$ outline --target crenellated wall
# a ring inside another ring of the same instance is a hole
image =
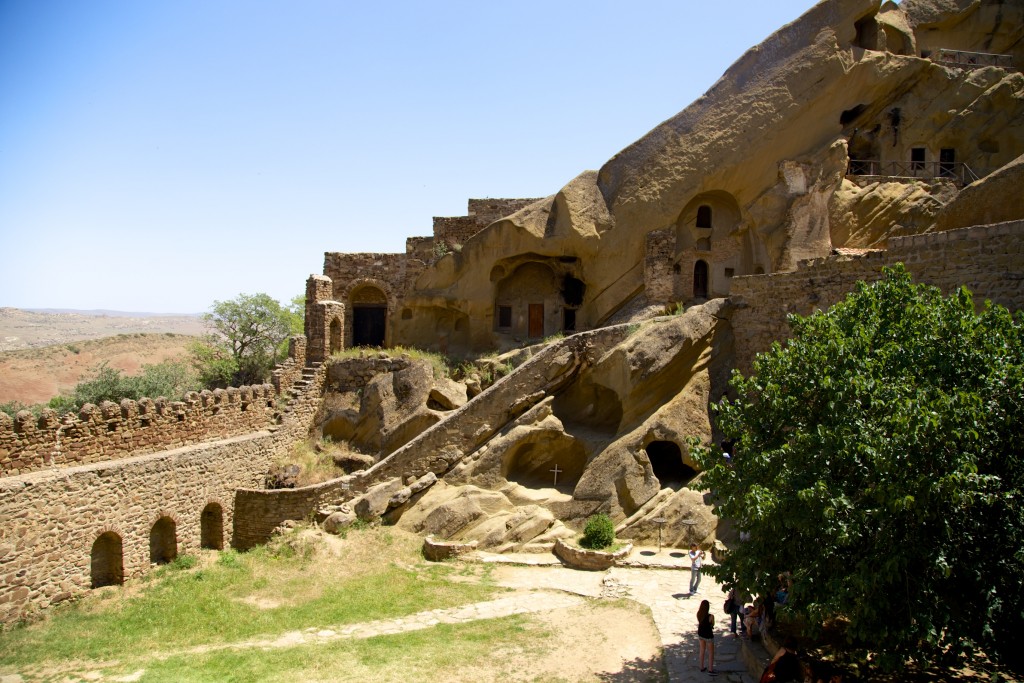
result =
[[[947,294],[964,285],[973,293],[977,306],[988,300],[1014,310],[1024,309],[1024,221],[1011,222],[891,239],[887,250],[869,251],[860,255],[840,255],[800,263],[797,271],[736,278],[732,284],[732,298],[738,305],[732,319],[735,336],[737,366],[744,373],[749,372],[755,354],[768,349],[772,342],[790,337],[786,317],[790,313],[804,315],[827,308],[851,293],[857,281],[871,282],[881,278],[883,267],[903,262],[916,281],[936,286]]]
[[[181,401],[144,398],[137,401],[126,399],[119,404],[107,401],[100,405],[86,404],[77,415],[69,414],[60,419],[53,410],[45,410],[38,420],[30,411],[21,411],[13,418],[0,412],[0,472],[3,476],[22,474],[46,467],[81,465],[158,451],[252,432],[267,428],[275,421],[275,390],[270,384],[190,393]]]
[[[239,410],[244,397],[281,403],[280,422],[266,420],[245,430],[245,434],[174,449],[93,463],[53,467],[0,479],[0,623],[8,623],[90,589],[97,577],[96,566],[107,567],[99,574],[101,579],[117,575],[115,583],[147,572],[153,563],[170,559],[167,555],[194,553],[201,547],[222,548],[235,543],[235,490],[261,488],[272,460],[289,452],[297,441],[306,437],[322,398],[326,367],[306,367],[278,401],[268,385],[197,396],[180,424],[175,411],[168,412],[170,425],[197,423],[201,414],[211,427],[234,411],[263,415],[262,409]],[[98,430],[97,438],[115,438],[126,419],[108,405],[110,422],[93,422],[94,410],[87,425]],[[104,539],[116,539],[117,557],[97,551]],[[132,439],[138,440],[145,430],[135,426]],[[160,422],[156,420],[147,429],[160,429]],[[154,557],[153,547],[165,555]],[[140,418],[130,409],[131,421]]]

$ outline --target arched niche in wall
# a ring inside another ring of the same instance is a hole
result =
[[[718,248],[718,242],[727,240],[735,234],[741,223],[741,212],[737,201],[731,193],[721,190],[715,190],[698,194],[688,202],[679,215],[675,223],[677,250],[687,250],[696,244],[698,240],[707,239],[712,250]]]
[[[353,287],[348,296],[348,305],[351,312],[352,346],[365,346],[382,347],[386,346],[386,339],[388,304],[388,297],[383,288],[373,283],[362,283]]]
[[[177,556],[176,522],[168,516],[163,516],[157,520],[150,532],[150,563],[155,564],[165,564],[174,560]]]
[[[435,307],[430,310],[434,320],[434,330],[438,352],[447,355],[460,355],[469,351],[470,347],[470,328],[468,315],[459,310],[448,308]]]
[[[91,588],[97,588],[112,585],[121,585],[124,581],[123,558],[123,545],[121,537],[112,531],[108,531],[101,534],[94,543],[91,550],[90,566],[91,572]]]
[[[212,502],[205,506],[200,516],[200,535],[202,548],[222,550],[224,546],[223,517],[223,510],[220,504]]]
[[[579,481],[586,465],[586,453],[582,444],[571,436],[561,432],[545,432],[506,451],[502,459],[502,474],[506,480],[531,488],[554,488],[571,491]]]
[[[560,314],[561,304],[561,283],[552,268],[546,264],[538,262],[527,262],[520,265],[509,275],[501,279],[496,286],[494,315],[496,331],[533,338],[539,338],[555,331],[547,322],[549,317]]]
[[[343,346],[342,342],[344,333],[342,323],[338,317],[334,317],[331,321],[329,328],[329,352],[333,354],[338,351],[342,350]]]

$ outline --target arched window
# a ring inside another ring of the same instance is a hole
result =
[[[150,563],[155,564],[165,564],[174,560],[177,555],[176,524],[171,518],[166,516],[160,518],[153,526],[150,533]]]
[[[698,207],[696,221],[696,228],[712,228],[712,210],[710,206],[706,205],[702,205]]]
[[[120,585],[124,583],[123,560],[123,549],[121,536],[109,531],[100,535],[93,544],[91,552],[91,588],[97,588],[112,585]]]
[[[224,546],[223,539],[223,511],[221,506],[217,503],[209,503],[202,511],[200,520],[201,524],[201,547],[211,549],[222,550]]]
[[[693,284],[693,297],[699,299],[708,299],[708,264],[702,260],[697,260],[694,267]]]

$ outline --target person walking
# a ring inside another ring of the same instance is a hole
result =
[[[711,675],[717,675],[714,665],[714,655],[715,651],[714,640],[714,615],[710,613],[710,605],[708,600],[702,600],[697,612],[698,627],[697,631],[699,648],[699,664],[701,672],[707,671]],[[708,654],[708,667],[705,667],[705,654]]]
[[[692,543],[689,552],[689,557],[691,561],[691,574],[689,592],[691,595],[698,594],[698,590],[701,578],[701,569],[705,553],[703,550],[699,549],[697,543]]]

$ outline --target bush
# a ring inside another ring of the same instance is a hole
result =
[[[600,550],[612,546],[615,540],[614,525],[611,519],[605,513],[599,513],[588,518],[580,544],[582,547],[595,550]]]

